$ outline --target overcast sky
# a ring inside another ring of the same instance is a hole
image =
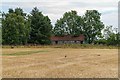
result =
[[[61,17],[62,17],[63,14],[68,11],[75,10],[79,13],[78,14],[82,16],[85,12],[87,10],[98,10],[102,15],[101,14],[101,19],[104,23],[106,25],[113,25],[114,27],[118,27],[118,1],[120,0],[48,0],[50,1],[46,0],[8,0],[10,1],[6,0],[2,0],[2,4],[1,2],[0,4],[2,7],[2,11],[7,12],[9,8],[14,8],[18,7],[22,8],[25,12],[32,12],[30,11],[34,8],[32,7],[38,7],[39,10],[42,11],[44,15],[48,15],[50,18],[53,25],[56,21],[58,19]]]

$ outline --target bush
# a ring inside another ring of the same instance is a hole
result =
[[[102,39],[95,41],[95,44],[103,44],[103,45],[107,44],[107,40],[103,39]]]

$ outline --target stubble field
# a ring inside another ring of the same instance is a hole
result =
[[[2,73],[2,77],[6,78],[10,77],[21,78],[117,78],[118,76],[118,50],[116,49],[76,49],[68,48],[64,49],[60,48],[13,48],[15,49],[7,48],[3,48],[2,53],[3,54],[2,59],[2,66],[3,68]]]

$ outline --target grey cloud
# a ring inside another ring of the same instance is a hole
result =
[[[86,11],[84,10],[91,9],[95,9],[101,12],[99,13],[102,13],[102,17],[103,15],[102,20],[106,23],[104,24],[109,24],[113,23],[114,26],[115,25],[117,21],[116,20],[113,13],[117,13],[117,0],[107,0],[109,1],[105,0],[101,0],[99,1],[95,0],[87,1],[80,0],[72,1],[74,0],[64,1],[66,0],[62,1],[64,0],[57,1],[59,0],[54,1],[56,0],[52,0],[48,1],[42,1],[36,2],[38,1],[32,2],[27,1],[29,2],[4,2],[1,4],[5,7],[11,7],[16,8],[14,7],[19,7],[23,8],[26,12],[30,12],[31,11],[33,7],[38,7],[40,11],[44,12],[42,13],[49,16],[52,22],[53,25],[56,21],[58,19],[61,17],[62,17],[62,16],[66,11],[75,10],[77,11],[79,15],[84,15],[82,14]],[[112,22],[108,20],[111,20],[106,17],[107,16],[109,15],[110,15],[114,16],[110,19],[113,19],[113,17],[116,22]]]

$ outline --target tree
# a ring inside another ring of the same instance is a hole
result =
[[[24,13],[23,13],[22,9],[18,8],[20,9],[16,8],[15,11],[13,9],[9,9],[8,13],[4,14],[6,13],[3,13],[2,22],[2,38],[3,44],[12,45],[16,44],[14,45],[21,44],[26,44],[28,39],[30,28],[30,21],[24,17],[26,16],[24,15],[25,16],[21,15],[22,14],[26,14]],[[19,14],[15,12],[17,11],[16,10],[20,13],[22,13],[20,14]]]
[[[103,21],[102,23],[100,19],[101,14],[96,10],[87,10],[84,16],[83,17],[84,21],[84,25],[83,29],[86,40],[87,43],[93,43],[97,37],[99,37],[101,35],[101,31],[104,27]]]
[[[58,19],[56,24],[55,25],[55,26],[53,30],[53,34],[57,36],[63,36],[68,34],[67,31],[67,27],[65,27],[65,24],[63,19],[61,17],[59,21]]]
[[[36,6],[32,11],[30,16],[29,17],[30,21],[31,19],[31,29],[30,34],[29,43],[40,44],[49,44],[50,43],[50,39],[52,28],[51,22],[48,16],[45,16],[41,13],[43,12],[40,12],[37,8]]]
[[[25,14],[21,8],[16,8],[14,12],[16,15],[20,15],[24,17],[25,19],[26,15],[26,12]],[[10,11],[10,10],[9,9],[9,11]]]
[[[103,31],[104,38],[107,39],[108,39],[113,32],[112,26],[106,26]]]
[[[67,12],[62,16],[64,17],[59,19],[61,20],[57,20],[57,21],[54,28],[54,35],[61,36],[67,35],[78,36],[83,33],[82,28],[83,30],[83,21],[81,17],[82,16],[78,16],[76,11],[75,11],[71,10],[73,11]]]
[[[0,23],[0,46],[2,43],[2,31],[1,22]],[[1,18],[0,20],[1,21]]]
[[[118,31],[118,28],[114,28],[113,30],[113,26],[106,26],[104,30],[104,38],[106,39],[107,43],[107,45],[118,45],[120,42],[120,38],[119,40],[120,35]],[[115,31],[114,32],[114,30],[115,30]]]

